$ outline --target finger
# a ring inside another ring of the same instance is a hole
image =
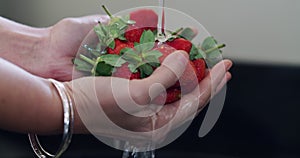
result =
[[[226,71],[222,71],[218,70],[224,67],[220,66],[221,64],[225,65],[226,70],[229,70],[232,64],[231,61],[226,60],[221,63],[215,66],[211,71],[209,76],[207,76],[202,85],[207,85],[206,87],[207,91],[201,95],[199,95],[199,86],[198,89],[198,94],[196,88],[193,92],[183,96],[181,100],[176,102],[172,104],[166,105],[156,114],[155,128],[155,136],[159,138],[168,132],[172,130],[181,126],[180,129],[187,127],[189,123],[187,122],[192,120],[204,107],[211,98],[211,84],[217,84],[217,93],[231,78],[231,74]],[[211,76],[214,72],[216,79],[212,83]],[[206,86],[202,86],[202,88],[204,87]]]
[[[149,77],[143,80],[133,80],[131,81],[127,80],[123,80],[115,78],[111,78],[112,87],[113,95],[118,105],[125,111],[135,116],[139,116],[152,115],[153,112],[159,111],[160,107],[151,109],[152,106],[143,106],[148,105],[151,101],[153,99],[166,89],[175,84],[179,77],[182,75],[189,60],[187,52],[182,51],[176,51],[167,57],[159,68],[157,68],[155,72]],[[139,111],[144,111],[144,113],[135,113]],[[146,111],[145,108],[150,108]]]
[[[198,115],[198,114],[205,106],[209,101],[210,97],[210,92],[209,87],[205,94],[208,94],[204,100],[204,96],[199,97],[195,96],[195,93],[191,93],[187,95],[183,96],[181,100],[171,105],[164,106],[164,107],[157,115],[156,129],[162,128],[169,131],[176,128],[180,126],[188,121],[190,121],[195,117]],[[231,78],[231,74],[227,71],[226,74],[219,84],[217,90],[218,93]],[[207,83],[210,84],[210,82]]]
[[[216,85],[222,80],[225,74],[232,66],[232,61],[228,60],[224,60],[220,62],[213,67],[209,73],[210,75],[210,79],[211,77],[212,83],[214,83]]]
[[[216,94],[219,93],[228,81],[231,80],[232,76],[230,72],[226,72],[225,76],[219,85],[218,85],[216,90]]]
[[[166,89],[174,84],[181,75],[185,69],[186,65],[188,61],[188,56],[186,52],[182,51],[176,51],[167,57],[159,68],[149,77],[145,79],[141,80],[133,80],[129,81],[124,79],[122,80],[118,78],[111,78],[111,88],[113,92],[114,99],[120,108],[121,107],[124,111],[135,116],[139,116],[152,115],[153,111],[160,110],[158,109],[152,109],[144,110],[151,106],[143,106],[149,104],[153,98],[157,96]],[[144,113],[135,113],[139,111],[144,111]]]
[[[171,106],[166,106],[161,110],[160,115],[160,126],[162,126],[170,121],[175,115],[176,113],[176,123],[183,122],[187,119],[193,117],[195,113],[196,114],[198,110],[203,108],[208,102],[210,99],[212,95],[212,86],[214,85],[219,88],[223,87],[226,83],[231,77],[230,73],[226,72],[228,71],[232,65],[232,62],[229,60],[224,60],[216,65],[210,72],[201,82],[198,89],[195,89],[193,92],[183,96],[181,100],[175,103]],[[212,77],[213,75],[214,79],[212,81]],[[199,92],[200,89],[200,94]]]
[[[224,77],[227,71],[228,70],[230,69],[232,65],[232,61],[228,60],[223,60],[213,67],[205,78],[201,81],[199,85],[200,96],[200,104],[201,106],[205,105],[208,101],[214,94],[211,93],[214,92],[215,92],[217,88],[217,87]]]
[[[176,128],[181,125],[187,121],[192,119],[196,116],[198,107],[198,100],[193,97],[192,96],[192,95],[187,96],[183,96],[181,100],[171,104],[167,105],[166,105],[157,113],[156,118],[156,122],[155,129],[159,129],[161,131],[169,131]]]
[[[151,92],[149,93],[156,95],[156,96],[166,89],[170,87],[175,84],[175,83],[181,76],[185,70],[188,62],[189,60],[188,55],[186,52],[182,51],[175,51],[175,52],[171,54],[167,57],[159,68],[155,70],[155,71],[150,77],[146,79],[145,83],[148,88]],[[153,96],[151,97],[156,97],[154,96]]]

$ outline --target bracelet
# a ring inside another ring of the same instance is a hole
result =
[[[39,141],[38,136],[35,134],[28,134],[29,140],[32,148],[35,154],[40,158],[44,158],[49,157],[58,158],[65,152],[69,145],[71,141],[73,132],[74,118],[74,113],[71,98],[68,93],[67,93],[63,84],[55,80],[51,79],[48,80],[54,85],[54,86],[58,92],[62,102],[63,106],[64,120],[63,118],[64,126],[62,140],[62,141],[55,155],[51,154],[45,150],[44,149],[41,145]]]

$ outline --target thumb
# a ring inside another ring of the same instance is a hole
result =
[[[188,55],[189,54],[184,51],[175,51],[175,52],[171,54],[165,59],[160,67],[156,69],[152,75],[146,79],[146,86],[151,90],[151,94],[158,95],[166,89],[170,87],[175,84],[176,80],[177,82],[185,70],[189,59]],[[160,84],[160,86],[153,86],[157,84]]]

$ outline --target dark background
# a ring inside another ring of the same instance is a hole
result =
[[[300,110],[300,106],[299,102],[300,94],[298,90],[300,87],[300,67],[272,65],[264,65],[240,63],[236,63],[231,71],[233,75],[233,79],[228,84],[225,105],[221,115],[217,123],[211,132],[203,138],[198,137],[198,131],[205,113],[204,111],[193,121],[192,125],[179,139],[167,146],[157,151],[157,157],[162,158],[205,157],[209,158],[238,157],[262,157],[295,158],[300,157],[299,147],[300,149],[300,118],[299,114]],[[103,144],[92,136],[82,135],[75,135],[71,145],[63,157],[121,157],[122,152],[113,149]],[[31,149],[26,135],[10,133],[2,131],[0,133],[0,157],[33,157],[34,155]],[[53,149],[59,144],[60,136],[42,137],[43,142],[46,143],[48,148]]]

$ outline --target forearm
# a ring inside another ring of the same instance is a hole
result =
[[[27,71],[31,71],[32,67],[32,63],[37,54],[33,52],[37,52],[45,45],[44,42],[49,33],[48,28],[37,28],[31,27],[14,22],[4,18],[0,17],[0,57],[1,57],[27,70]]]
[[[59,96],[52,84],[48,81],[37,77],[30,74],[16,66],[0,58],[0,128],[13,131],[26,133],[29,132],[44,134],[55,133],[61,132],[63,119],[62,104]]]

